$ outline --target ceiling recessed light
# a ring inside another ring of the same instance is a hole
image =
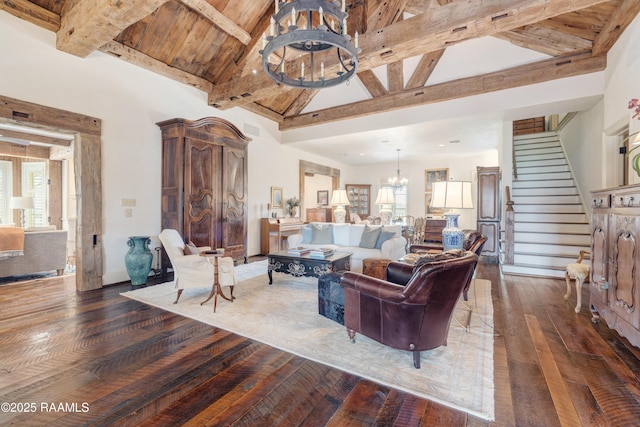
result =
[[[360,153],[360,156],[364,156],[364,153]]]
[[[381,143],[385,144],[391,142],[388,140],[382,140]]]
[[[444,144],[439,144],[438,147],[443,147],[446,145]]]
[[[460,140],[453,140],[449,141],[449,143],[453,144],[460,143]]]

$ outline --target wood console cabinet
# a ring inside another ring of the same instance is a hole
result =
[[[331,208],[307,208],[306,211],[306,222],[332,222],[333,217]]]
[[[591,192],[591,207],[592,211],[591,226],[591,258],[590,301],[594,322],[600,317],[606,320],[608,326],[627,338],[632,345],[640,347],[640,271],[640,185],[635,185]]]
[[[176,229],[186,242],[191,241],[198,246],[209,246],[213,248],[225,248],[227,255],[233,257],[236,262],[246,262],[247,230],[247,146],[250,139],[245,136],[233,125],[225,120],[217,118],[204,118],[196,121],[173,119],[157,123],[162,132],[162,174],[161,227]],[[168,258],[163,260],[163,265],[169,265]]]

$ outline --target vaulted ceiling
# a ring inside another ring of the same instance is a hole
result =
[[[84,58],[95,51],[102,51],[207,92],[209,104],[223,110],[233,107],[240,107],[278,122],[282,131],[425,104],[433,103],[600,71],[606,67],[606,53],[640,10],[639,0],[347,0],[350,33],[359,32],[360,53],[357,78],[368,93],[366,98],[309,111],[309,106],[319,90],[302,90],[276,84],[262,72],[259,53],[262,34],[268,27],[274,4],[274,0],[33,0],[0,1],[0,9],[56,33],[56,49]],[[430,77],[447,49],[459,43],[491,36],[520,47],[544,54],[544,59],[478,75],[431,83]],[[386,81],[381,81],[378,71],[386,67]],[[413,59],[411,70],[404,70],[407,59]]]

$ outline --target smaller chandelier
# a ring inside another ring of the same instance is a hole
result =
[[[397,149],[398,157],[397,164],[398,166],[396,170],[396,176],[389,178],[389,182],[392,186],[394,189],[398,189],[408,184],[408,179],[403,177],[402,179],[400,176],[400,172],[399,155],[400,149]]]
[[[271,79],[284,85],[301,88],[322,88],[334,86],[350,79],[357,70],[359,48],[358,43],[358,32],[354,36],[354,44],[351,43],[351,37],[347,32],[347,17],[345,0],[341,0],[341,4],[336,1],[318,0],[295,0],[290,2],[275,0],[275,12],[270,19],[269,36],[265,32],[262,37],[262,48],[259,52],[262,56],[263,69]]]

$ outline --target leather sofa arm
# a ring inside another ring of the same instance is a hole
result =
[[[350,288],[362,293],[372,296],[378,299],[383,299],[390,302],[398,302],[402,301],[406,298],[402,293],[404,286],[399,285],[358,273],[347,271],[342,276],[340,282],[344,288]]]
[[[391,262],[387,267],[387,281],[400,285],[405,286],[410,279],[413,273],[413,265],[408,263],[400,262]]]

